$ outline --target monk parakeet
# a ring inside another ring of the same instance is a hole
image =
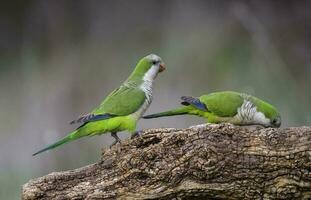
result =
[[[117,132],[127,130],[131,133],[135,133],[137,121],[138,121],[152,102],[152,98],[153,82],[159,72],[162,72],[165,68],[161,58],[154,54],[150,54],[139,61],[131,75],[128,78],[119,88],[115,90],[96,108],[88,114],[80,117],[76,120],[72,121],[71,124],[77,123],[81,123],[82,125],[59,141],[33,154],[35,155],[82,137],[88,136],[92,136],[110,132],[111,136],[115,138],[113,145],[121,141],[117,135]]]
[[[186,114],[195,115],[206,118],[208,123],[231,123],[237,125],[261,125],[265,127],[280,127],[281,123],[280,115],[276,108],[268,103],[253,96],[246,94],[230,91],[225,91],[221,92],[217,92],[206,95],[201,96],[197,98],[188,96],[181,97],[182,102],[180,103],[184,106],[171,110],[155,114],[149,115],[142,117],[146,119],[177,115],[182,115]]]

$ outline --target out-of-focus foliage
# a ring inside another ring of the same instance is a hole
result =
[[[147,113],[159,111],[178,106],[181,95],[192,95],[196,96],[216,90],[233,90],[250,93],[266,100],[278,107],[282,115],[284,126],[311,125],[311,95],[310,91],[311,79],[311,1],[155,1],[120,1],[116,0],[106,1],[85,0],[65,1],[19,1],[9,4],[2,3],[0,10],[0,142],[0,199],[17,199],[20,192],[20,186],[32,177],[37,177],[50,172],[76,168],[96,161],[99,157],[101,146],[110,144],[112,140],[109,135],[77,141],[50,152],[34,157],[30,156],[33,152],[63,136],[75,128],[67,123],[82,113],[87,113],[126,78],[140,58],[152,52],[161,55],[168,69],[158,76],[155,86],[154,101]],[[186,127],[190,125],[202,123],[201,119],[185,116],[140,121],[139,129],[155,127]],[[123,139],[129,135],[122,133]]]

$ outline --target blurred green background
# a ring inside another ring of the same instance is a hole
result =
[[[191,95],[196,96],[216,90],[233,90],[253,94],[274,104],[282,113],[283,127],[311,125],[311,96],[310,92],[311,78],[311,1],[167,1],[138,0],[124,1],[113,0],[109,1],[84,0],[58,1],[47,0],[25,1],[19,0],[6,5],[3,1],[0,10],[0,179],[0,199],[19,199],[22,184],[33,178],[52,172],[76,168],[96,162],[100,156],[100,149],[110,144],[112,139],[107,135],[77,141],[36,157],[30,155],[35,151],[58,139],[74,129],[68,122],[89,111],[100,103],[102,99],[125,80],[140,58],[150,53],[155,53],[161,56],[167,67],[166,71],[158,76],[154,90],[154,102],[146,113],[150,113],[178,106],[182,95]],[[204,123],[201,119],[185,116],[151,120],[140,120],[139,129],[159,127],[186,127],[190,125]],[[129,137],[127,133],[121,133],[123,138]]]

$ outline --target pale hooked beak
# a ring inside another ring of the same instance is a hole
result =
[[[161,72],[165,70],[166,68],[164,63],[160,63],[159,67],[160,65],[159,70],[159,72]]]

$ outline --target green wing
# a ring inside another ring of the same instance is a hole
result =
[[[129,87],[125,85],[122,85],[121,87],[115,90],[102,102],[100,106],[92,111],[92,114],[96,114],[95,115],[107,113],[112,115],[123,116],[131,114],[135,112],[142,106],[146,99],[145,94],[141,89],[132,87]]]
[[[228,91],[223,91],[225,92],[219,92],[211,93],[207,95],[204,95],[199,98],[201,102],[205,104],[209,112],[221,117],[231,117],[237,114],[238,108],[242,105],[244,100],[241,96],[240,93]]]

